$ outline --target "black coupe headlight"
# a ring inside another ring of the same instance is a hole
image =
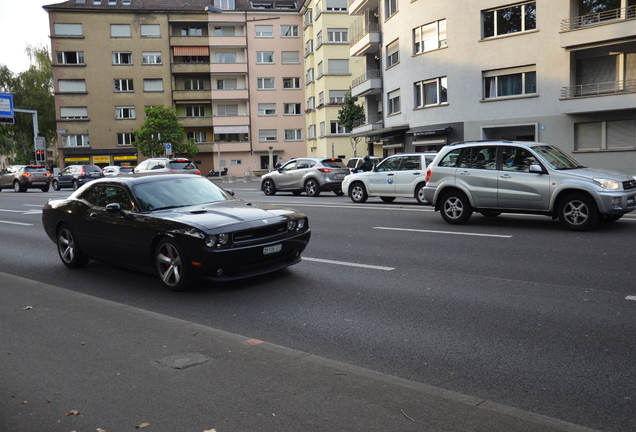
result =
[[[296,229],[297,223],[297,221],[293,220],[291,220],[287,222],[287,229],[288,231],[292,231]]]
[[[222,233],[220,234],[214,235],[210,235],[206,236],[205,241],[205,245],[208,247],[219,247],[224,245],[227,244],[230,238],[230,234],[226,233]]]
[[[302,218],[304,219],[299,219],[297,223],[297,229],[300,230],[304,229],[306,224],[306,219]]]

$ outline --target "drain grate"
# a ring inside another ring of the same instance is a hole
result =
[[[199,365],[209,362],[210,358],[201,354],[197,353],[188,353],[184,354],[178,354],[166,357],[157,361],[159,363],[165,366],[180,370]]]

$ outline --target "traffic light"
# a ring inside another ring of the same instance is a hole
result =
[[[40,163],[45,161],[45,150],[35,150],[35,161],[36,163]]]

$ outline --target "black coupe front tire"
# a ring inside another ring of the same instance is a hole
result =
[[[64,224],[59,228],[57,236],[57,246],[59,255],[64,265],[70,268],[80,268],[85,266],[89,260],[81,251],[78,246],[76,238],[72,229],[69,224]]]
[[[154,254],[155,258],[155,267],[164,285],[171,291],[182,291],[187,290],[190,286],[191,279],[186,266],[185,255],[177,242],[170,238],[164,238],[159,243]]]

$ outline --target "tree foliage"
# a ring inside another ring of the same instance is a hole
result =
[[[25,51],[31,62],[29,69],[16,75],[8,69],[7,65],[0,65],[0,92],[13,94],[14,109],[37,110],[38,132],[45,137],[47,143],[52,141],[56,138],[55,105],[53,93],[53,83],[51,59],[48,48],[42,45],[36,46],[27,45]],[[14,157],[17,164],[31,161],[34,148],[33,114],[16,112],[14,125],[0,125],[0,153],[6,156]]]
[[[345,127],[350,131],[352,130],[358,121],[365,118],[365,112],[364,107],[357,105],[358,98],[351,95],[351,90],[345,93],[344,105],[338,112],[338,122],[341,126]],[[351,137],[351,142],[355,157],[357,151],[357,144],[360,138],[356,137]]]
[[[172,144],[172,151],[176,154],[186,154],[191,158],[197,154],[198,150],[197,146],[190,140],[186,141],[186,135],[183,127],[179,122],[174,107],[159,106],[145,108],[146,119],[139,129],[134,131],[135,140],[132,145],[143,155],[147,157],[157,157],[163,155],[165,151],[164,143],[168,143]]]

